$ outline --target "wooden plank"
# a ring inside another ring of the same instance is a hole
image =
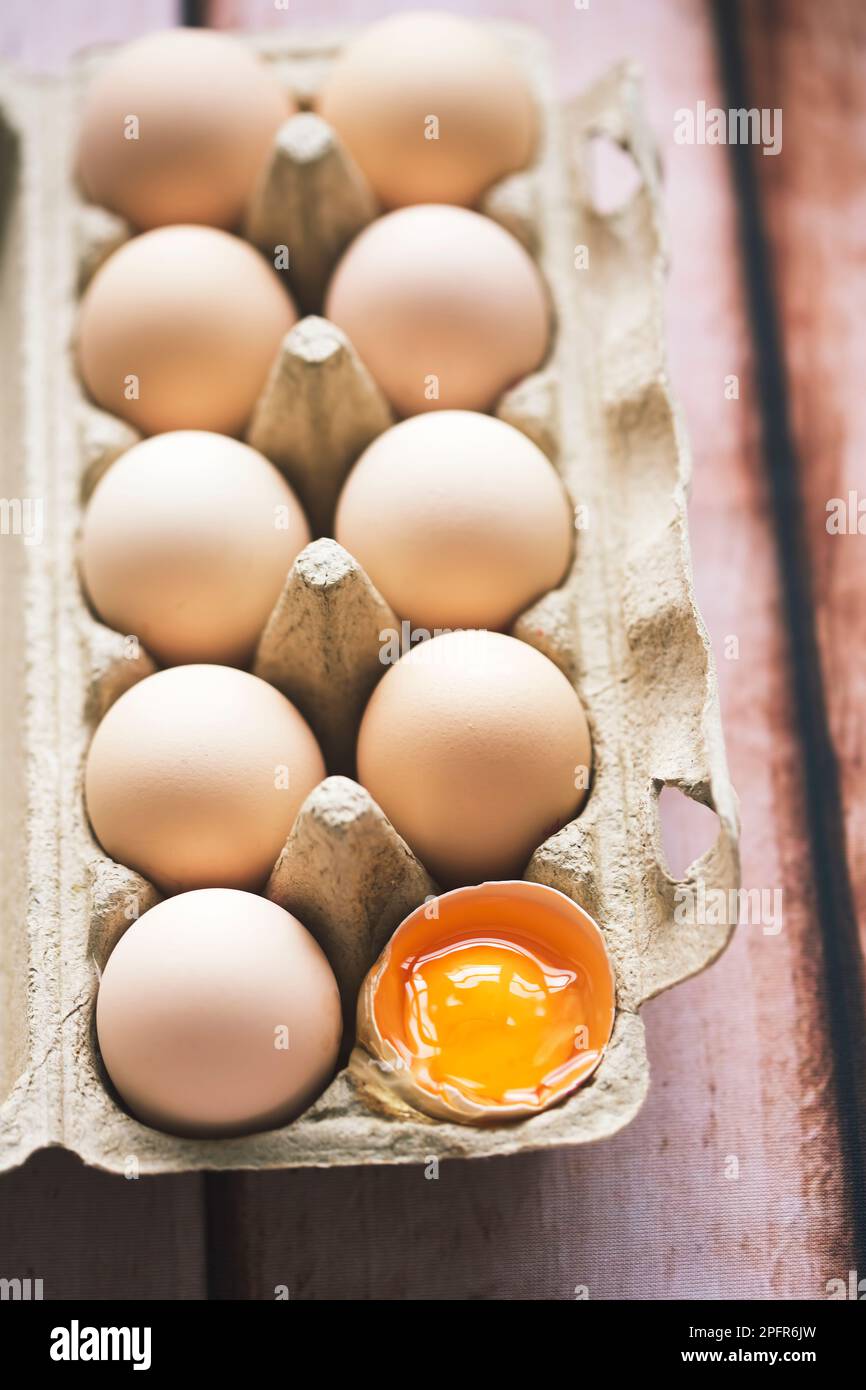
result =
[[[45,1298],[201,1298],[206,1293],[202,1180],[196,1175],[128,1181],[83,1167],[74,1156],[51,1150],[34,1156],[25,1167],[0,1178],[0,1278],[42,1278]],[[73,53],[89,44],[120,39],[176,22],[177,8],[172,0],[91,0],[73,5],[54,0],[36,6],[24,0],[8,0],[0,12],[0,52],[5,60],[35,71],[58,71]]]
[[[726,958],[706,976],[655,1002],[646,1012],[655,1078],[651,1099],[635,1127],[599,1149],[486,1164],[447,1164],[435,1183],[415,1169],[239,1176],[208,1180],[215,1291],[269,1298],[281,1284],[295,1297],[570,1297],[584,1283],[593,1296],[821,1296],[827,1279],[851,1266],[821,979],[801,798],[767,497],[761,480],[749,351],[740,296],[733,214],[723,151],[675,146],[669,137],[674,109],[719,101],[707,17],[698,3],[637,8],[622,1],[575,13],[567,5],[489,5],[496,13],[537,19],[554,35],[564,90],[572,90],[612,58],[630,52],[648,64],[652,110],[667,166],[674,263],[670,300],[673,374],[685,402],[697,461],[692,526],[699,596],[721,659],[727,637],[739,639],[739,658],[719,661],[730,756],[744,808],[744,882],[750,887],[785,888],[784,930],[776,937],[747,926]],[[201,1270],[194,1201],[160,1198],[143,1223],[121,1228],[122,1242],[110,1240],[98,1214],[107,1206],[121,1223],[158,1179],[123,1185],[51,1153],[0,1183],[4,1258],[57,1258],[52,1226],[81,1262],[57,1281],[71,1295],[82,1291],[157,1288],[146,1268],[186,1250],[192,1272]],[[855,575],[839,552],[857,541],[840,537],[818,568],[826,662],[856,627],[840,628],[841,594],[856,592]],[[830,701],[837,747],[861,758],[850,670],[835,659],[840,698]],[[323,7],[294,0],[289,13],[220,0],[222,20],[237,23],[256,7],[258,24],[321,22]],[[859,883],[855,769],[854,756],[842,769],[855,881]],[[825,457],[839,434],[811,409],[810,459]],[[376,6],[331,6],[327,19],[372,17]],[[741,377],[740,401],[724,400],[723,379],[733,371]],[[139,1241],[148,1255],[136,1271],[127,1248]],[[70,1220],[79,1201],[97,1228]],[[791,321],[813,301],[807,295],[785,311]],[[28,8],[48,39],[45,7]],[[177,1287],[193,1290],[200,1275],[186,1272]],[[724,1176],[731,1155],[739,1159],[739,1179]],[[795,294],[798,280],[783,269],[780,280]],[[817,375],[806,401],[819,405]],[[185,1233],[165,1241],[173,1220]],[[851,294],[841,269],[837,293]],[[796,199],[801,217],[808,179]],[[826,7],[818,27],[827,42]]]
[[[786,395],[789,442],[786,458],[778,451],[782,507],[786,488],[799,503],[800,529],[784,537],[784,559],[795,587],[810,588],[815,624],[796,633],[804,690],[804,714],[814,751],[805,766],[810,802],[827,803],[825,838],[820,850],[826,879],[822,920],[828,946],[841,1055],[849,1059],[846,1103],[851,1133],[849,1144],[861,1184],[866,1182],[866,800],[862,774],[866,753],[862,654],[866,637],[866,618],[862,598],[866,567],[866,418],[862,382],[866,367],[864,174],[866,170],[866,97],[862,88],[866,54],[866,11],[852,0],[830,0],[817,11],[802,0],[790,0],[782,7],[764,2],[745,8],[743,32],[747,77],[763,106],[781,111],[784,123],[781,154],[767,159],[755,151],[751,166],[771,260],[782,350],[780,395]],[[810,677],[815,667],[823,681],[820,701],[810,701]]]
[[[0,15],[0,54],[7,61],[34,72],[60,72],[72,55],[87,46],[124,40],[177,23],[180,10],[176,0],[77,0],[74,5],[65,0],[44,0],[36,6],[29,0],[4,0]]]
[[[294,1298],[570,1298],[584,1285],[592,1297],[823,1297],[827,1281],[854,1267],[824,997],[824,978],[798,772],[800,749],[794,723],[771,518],[760,453],[752,357],[741,292],[736,219],[724,149],[673,142],[674,112],[702,101],[721,105],[710,14],[701,0],[640,6],[619,0],[581,10],[561,3],[523,4],[493,1],[459,6],[465,12],[534,20],[554,39],[563,94],[573,91],[619,56],[634,56],[646,66],[649,104],[666,168],[673,262],[669,301],[672,375],[684,402],[695,455],[692,531],[699,599],[717,652],[732,771],[743,801],[745,886],[784,894],[783,928],[744,925],[728,955],[706,975],[657,1000],[645,1010],[654,1081],[647,1107],[632,1128],[597,1148],[485,1163],[446,1164],[435,1182],[416,1169],[231,1176],[208,1180],[215,1295],[269,1298],[283,1285]],[[264,0],[212,0],[211,23],[247,27],[369,19],[395,5],[320,4],[295,0],[286,14]],[[739,399],[725,399],[729,375],[739,378]]]
[[[37,1154],[22,1168],[4,1175],[0,1182],[0,1277],[42,1279],[44,1299],[201,1299],[207,1296],[202,1180],[194,1175],[127,1180],[84,1167],[74,1156],[54,1149]]]

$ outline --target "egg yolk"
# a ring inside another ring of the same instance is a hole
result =
[[[449,1084],[483,1103],[541,1103],[561,1087],[574,1064],[585,1065],[589,1054],[590,981],[581,967],[542,954],[537,942],[517,937],[511,931],[502,939],[493,932],[468,939],[453,939],[403,962],[403,1026],[414,1072],[422,1071],[435,1090]]]

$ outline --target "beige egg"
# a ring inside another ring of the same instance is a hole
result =
[[[299,501],[276,468],[255,449],[226,436],[192,430],[153,436],[132,448],[114,463],[96,487],[85,514],[81,552],[82,573],[87,592],[100,618],[112,628],[136,637],[161,665],[200,662],[247,665],[295,557],[311,538]]]
[[[409,619],[415,628],[504,628],[535,599],[562,581],[572,550],[573,520],[568,498],[553,465],[537,446],[515,428],[493,417],[466,411],[443,411],[406,419],[377,438],[357,461],[342,491],[336,514],[336,539],[362,564],[370,578],[401,618]]]
[[[226,36],[201,29],[179,28],[148,35],[121,48],[99,72],[86,93],[79,138],[77,168],[87,198],[125,217],[135,228],[148,229],[174,223],[199,223],[230,229],[239,225],[280,126],[296,108],[278,84],[270,69],[249,49]]]
[[[439,409],[490,410],[503,391],[540,366],[547,352],[550,331],[549,310],[545,287],[534,263],[520,243],[500,225],[468,209],[423,204],[393,212],[369,225],[351,244],[336,269],[327,294],[326,315],[345,332],[397,412],[406,416]]]
[[[87,758],[85,777],[86,807],[95,836],[111,858],[140,872],[164,892],[173,893],[208,886],[257,890],[265,884],[306,796],[325,776],[324,763],[315,738],[301,715],[279,691],[251,674],[229,667],[200,664],[174,667],[147,677],[123,694],[107,712],[95,732]]]
[[[521,876],[535,848],[578,813],[585,799],[591,764],[590,735],[581,702],[568,680],[549,659],[525,643],[499,633],[467,630],[440,635],[413,648],[389,670],[376,688],[363,717],[358,740],[359,779],[432,875],[445,887]]]
[[[120,246],[97,271],[82,300],[78,328],[78,361],[84,384],[97,404],[149,434],[179,429],[202,429],[237,435],[246,425],[284,337],[297,319],[294,305],[268,262],[249,244],[225,232],[206,227],[172,226],[145,233]]]
[[[497,36],[480,24],[460,16],[433,12],[396,14],[368,27],[339,57],[326,80],[318,104],[321,114],[336,130],[386,208],[429,202],[473,205],[493,182],[524,167],[530,160],[536,139],[536,114],[529,88]]]
[[[272,902],[248,893],[216,888],[186,893],[156,905],[130,926],[111,954],[101,979],[97,1003],[97,1033],[102,1058],[112,1082],[130,1111],[147,1125],[176,1134],[205,1137],[244,1133],[283,1125],[319,1095],[335,1070],[342,1029],[340,1002],[335,978],[321,948],[297,919]]]

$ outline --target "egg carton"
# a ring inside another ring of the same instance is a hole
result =
[[[88,55],[62,80],[23,79],[6,72],[0,82],[0,153],[5,169],[0,298],[6,362],[0,420],[8,445],[4,485],[19,503],[21,536],[0,537],[5,594],[2,891],[3,1062],[0,1068],[0,1168],[13,1167],[41,1146],[60,1145],[108,1171],[131,1173],[428,1161],[434,1157],[482,1157],[603,1139],[630,1121],[645,1098],[649,1077],[640,1006],[708,965],[725,947],[733,927],[678,922],[677,903],[738,886],[738,810],[726,767],[712,654],[693,594],[686,513],[690,466],[686,440],[667,377],[661,316],[665,257],[657,160],[641,105],[639,72],[624,63],[564,108],[555,101],[547,47],[533,30],[496,25],[534,88],[543,125],[533,167],[494,186],[482,209],[508,227],[537,258],[552,293],[556,337],[544,368],[501,397],[495,412],[537,442],[560,472],[582,521],[568,578],[518,619],[512,633],[547,654],[573,680],[587,712],[595,747],[592,791],[581,816],[536,848],[524,875],[577,899],[601,925],[616,974],[617,1012],[612,1039],[594,1077],[562,1104],[522,1122],[480,1129],[428,1119],[401,1102],[374,1061],[355,1047],[324,1094],[296,1121],[276,1131],[218,1140],[176,1138],[145,1127],[127,1113],[112,1092],[96,1047],[94,1019],[99,972],[128,923],[159,900],[153,885],[105,856],[89,831],[82,794],[83,761],[95,724],[120,693],[156,668],[135,640],[101,626],[87,608],[75,570],[82,504],[104,469],[138,438],[134,429],[85,402],[71,355],[77,296],[96,267],[130,232],[112,213],[80,204],[68,177],[81,93],[101,54]],[[288,334],[251,421],[247,438],[281,468],[303,502],[317,538],[298,556],[258,645],[254,669],[296,702],[319,736],[330,773],[304,804],[265,890],[317,935],[338,976],[350,1036],[358,987],[393,929],[437,887],[367,792],[352,779],[354,740],[364,703],[381,673],[381,633],[400,624],[361,568],[328,534],[339,486],[360,451],[393,421],[389,408],[342,331],[315,314],[327,276],[346,243],[376,213],[371,194],[331,129],[307,108],[281,128],[244,231],[259,247],[291,246],[291,289],[305,316]],[[678,882],[666,868],[659,827],[659,792],[672,785],[718,813],[718,839]],[[305,109],[347,35],[250,38]],[[637,171],[637,189],[621,209],[604,215],[593,204],[586,156],[596,138],[627,150]]]

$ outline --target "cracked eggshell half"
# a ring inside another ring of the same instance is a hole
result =
[[[357,1043],[378,1063],[375,1079],[413,1107],[438,1119],[480,1125],[527,1118],[557,1103],[587,1081],[603,1058],[615,1019],[615,978],[601,930],[575,901],[543,884],[506,880],[457,889],[418,907],[402,922],[366,978],[358,999]]]

